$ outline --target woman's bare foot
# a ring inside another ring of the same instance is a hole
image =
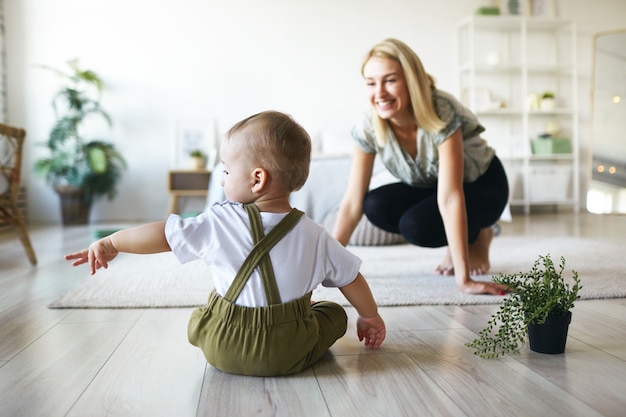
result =
[[[477,239],[474,243],[469,245],[470,269],[470,275],[484,275],[490,270],[489,252],[490,246],[494,236],[494,231],[493,227],[482,228]]]
[[[489,252],[490,246],[494,236],[494,231],[493,227],[482,228],[477,239],[474,243],[469,245],[470,275],[484,275],[490,270]],[[441,275],[454,275],[454,269],[451,255],[449,249],[448,249],[441,263],[435,268],[435,273]]]
[[[435,273],[439,275],[445,275],[447,276],[454,275],[454,271],[452,259],[451,254],[449,248],[448,248],[444,257],[442,261],[436,268]]]

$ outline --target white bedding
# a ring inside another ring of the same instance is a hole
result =
[[[351,164],[351,156],[318,155],[312,159],[309,176],[307,181],[301,190],[292,193],[290,200],[292,206],[303,211],[312,219],[319,224],[323,224],[325,217],[337,211],[346,188]],[[207,205],[210,205],[225,198],[222,187],[220,185],[222,169],[221,164],[216,166],[209,185]],[[375,188],[385,184],[398,181],[376,160],[370,188]]]

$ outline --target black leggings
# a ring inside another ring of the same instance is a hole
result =
[[[363,208],[365,214],[372,224],[386,231],[401,234],[409,243],[424,247],[435,247],[448,246],[442,218],[438,209],[436,188],[420,188],[401,183],[392,183],[370,191],[365,196]],[[508,201],[509,189],[506,174],[500,160],[495,156],[487,171],[473,183],[463,183],[468,223],[468,240],[470,244],[476,240],[481,229],[495,224],[501,215]]]

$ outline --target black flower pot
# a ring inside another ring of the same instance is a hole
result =
[[[528,332],[530,349],[535,352],[551,354],[559,354],[564,352],[565,348],[569,325],[571,321],[572,313],[568,311],[565,315],[559,316],[549,316],[543,324],[530,323],[528,326]]]

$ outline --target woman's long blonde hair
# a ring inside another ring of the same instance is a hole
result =
[[[435,79],[425,71],[420,59],[414,51],[404,43],[396,39],[389,38],[375,45],[364,57],[361,68],[361,75],[369,58],[376,57],[389,59],[399,63],[403,71],[407,86],[413,114],[418,126],[430,133],[438,132],[445,126],[435,111],[432,98],[432,90],[435,86]],[[384,146],[386,142],[388,123],[380,117],[373,108],[372,117],[372,122],[377,142],[380,146]]]

